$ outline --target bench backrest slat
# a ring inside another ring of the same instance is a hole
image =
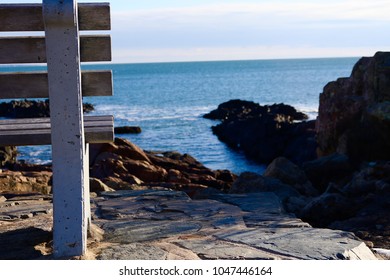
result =
[[[4,4],[0,6],[0,31],[44,31],[44,26],[42,12],[42,4]],[[78,3],[79,25],[80,30],[111,30],[110,19],[110,7],[109,3]]]
[[[16,97],[21,98],[49,98],[48,85],[48,77],[46,72],[33,72],[31,73],[25,72],[23,73],[4,73],[0,74],[0,88],[1,98],[6,99],[11,99]],[[82,85],[82,93],[84,97],[89,96],[113,96],[112,83],[112,72],[103,70],[101,71],[82,71],[81,75]]]
[[[46,63],[46,52],[45,37],[4,37],[0,39],[0,64],[27,63]],[[81,62],[111,61],[111,39],[109,35],[102,35],[86,36],[80,36],[80,44]]]

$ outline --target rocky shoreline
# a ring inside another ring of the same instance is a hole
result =
[[[321,159],[311,163],[306,172],[286,158],[278,158],[271,163],[263,175],[246,172],[238,176],[226,170],[210,170],[190,156],[172,152],[152,152],[144,151],[129,141],[118,138],[111,144],[91,145],[91,191],[94,203],[107,205],[107,210],[98,209],[95,220],[103,219],[101,226],[110,224],[120,218],[125,221],[137,213],[130,202],[124,202],[115,207],[108,201],[120,199],[128,200],[126,193],[134,193],[133,197],[137,197],[136,193],[169,191],[167,195],[175,193],[185,196],[195,203],[204,203],[209,200],[224,201],[230,197],[240,197],[251,199],[250,208],[244,204],[242,210],[255,209],[269,205],[271,216],[262,213],[258,219],[265,219],[274,226],[282,221],[292,227],[311,227],[305,221],[318,228],[327,228],[355,233],[355,240],[363,239],[368,247],[390,249],[388,210],[386,195],[388,189],[374,189],[362,196],[360,189],[355,189],[359,184],[376,183],[388,179],[390,165],[371,165],[360,172],[353,173],[353,184],[347,184],[344,189],[337,189],[334,182],[322,193],[311,184],[313,174],[324,174],[322,180],[334,180],[323,171],[334,167],[337,161],[340,167],[343,159],[337,158]],[[40,213],[46,214],[45,218],[50,220],[51,208],[49,204],[51,189],[51,175],[50,166],[22,165],[17,163],[12,170],[3,170],[0,174],[1,203],[0,212],[0,223],[2,228],[11,230],[20,222],[35,228],[35,221],[32,225],[27,220],[43,219]],[[1,207],[13,201],[19,201],[17,205],[23,205],[20,200],[25,201],[26,197],[38,195],[38,202],[32,206],[39,208],[26,208],[11,210],[10,206]],[[255,214],[247,215],[246,225],[250,227]],[[116,232],[114,226],[106,226],[104,230]],[[202,206],[199,213],[207,214],[208,210]],[[274,195],[272,204],[268,204],[270,194]],[[130,207],[124,214],[116,214],[124,209]],[[274,214],[275,207],[279,207],[280,214]],[[264,195],[263,200],[252,199]],[[46,233],[49,229],[45,228],[44,236],[51,236]],[[156,203],[163,203],[157,198]],[[150,214],[145,213],[143,219]],[[169,237],[165,233],[164,238]]]
[[[256,231],[261,226],[260,236],[270,231],[269,223],[274,233],[278,227],[290,229],[315,227],[319,230],[326,228],[342,232],[340,236],[352,232],[346,244],[352,244],[352,240],[365,240],[365,246],[390,249],[390,206],[388,197],[390,193],[390,53],[379,53],[371,58],[363,58],[355,66],[350,77],[329,83],[321,94],[319,116],[316,121],[307,121],[307,117],[289,105],[279,104],[264,106],[246,101],[234,100],[221,104],[218,109],[204,117],[221,120],[221,124],[214,127],[213,132],[233,149],[242,149],[248,156],[268,165],[264,174],[250,173],[234,174],[227,170],[210,170],[189,155],[175,152],[144,151],[129,141],[117,137],[114,143],[90,145],[90,182],[96,208],[95,219],[113,240],[118,237],[112,232],[122,235],[115,225],[129,224],[129,230],[134,230],[127,219],[143,220],[152,224],[159,220],[172,221],[178,217],[166,213],[178,212],[197,220],[193,228],[183,228],[183,232],[190,235],[199,230],[198,218],[207,221],[207,211],[217,212],[203,206],[210,200],[239,206],[246,231],[251,232],[254,219]],[[0,197],[1,205],[12,203],[12,199],[29,194],[51,195],[51,166],[39,166],[15,162],[15,148],[1,148],[0,153]],[[15,211],[19,216],[0,209],[2,227],[13,229],[12,223],[38,218],[41,211]],[[215,238],[221,234],[213,231],[214,244],[225,244],[239,240]],[[287,258],[288,253],[274,248],[278,253],[263,258]],[[275,201],[259,216],[255,214],[258,208],[267,204],[267,200]],[[245,246],[249,251],[260,249],[251,247],[257,237],[251,236]],[[223,221],[230,225],[229,213],[215,221],[223,231],[223,225],[216,221]],[[206,230],[198,242],[206,246],[205,236],[212,231]],[[136,202],[137,194],[143,194],[138,198],[143,205],[132,208],[131,204]],[[146,199],[150,191],[154,204],[147,206]],[[333,251],[329,255],[317,256],[312,258],[336,258]],[[296,238],[308,238],[307,232],[303,229]],[[189,207],[193,204],[201,203],[204,210]],[[168,231],[162,238],[169,238],[170,229],[157,224]],[[195,246],[191,252],[198,257],[205,253],[196,254]],[[159,202],[159,198],[170,200],[165,203]],[[230,209],[231,206],[221,205],[221,209]],[[158,248],[173,246],[170,242]],[[305,258],[297,253],[292,258]],[[151,240],[138,240],[134,246],[142,242]],[[267,240],[261,250],[268,248]],[[259,200],[247,200],[256,196]],[[361,246],[354,243],[352,249]],[[238,197],[246,202],[237,202]],[[211,224],[199,226],[208,228]],[[289,248],[293,251],[304,249]],[[246,210],[253,214],[244,214]],[[148,243],[148,247],[156,245]],[[181,238],[190,238],[186,235]]]
[[[365,57],[359,60],[354,67],[350,77],[328,83],[320,95],[319,114],[317,120],[307,121],[307,117],[288,105],[278,104],[262,106],[249,101],[232,100],[222,104],[215,110],[203,117],[220,120],[222,122],[212,128],[213,133],[230,147],[242,150],[249,157],[269,166],[263,176],[247,173],[241,175],[237,181],[244,180],[241,192],[270,190],[278,193],[288,211],[315,226],[352,231],[362,238],[371,242],[376,246],[383,246],[389,249],[390,239],[390,206],[388,199],[390,192],[390,52],[378,52],[372,57]],[[280,181],[270,181],[269,177]],[[249,187],[245,180],[251,182]]]

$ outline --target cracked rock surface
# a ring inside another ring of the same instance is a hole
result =
[[[193,200],[184,192],[161,189],[155,190],[133,190],[102,193],[91,200],[93,224],[104,230],[103,239],[94,239],[92,234],[89,239],[87,259],[114,260],[214,260],[218,259],[275,260],[301,259],[308,260],[342,259],[355,260],[362,259],[367,260],[376,258],[372,251],[352,233],[335,230],[314,228],[292,215],[285,212],[279,199],[274,193],[228,194],[216,194],[208,199]],[[21,197],[3,198],[0,203],[0,259],[51,259],[52,202],[50,196],[31,195]]]

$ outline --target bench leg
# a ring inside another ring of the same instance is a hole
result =
[[[53,160],[53,248],[54,258],[61,258],[85,255],[87,247],[87,233],[91,222],[89,176],[88,149],[87,144],[82,168],[78,167],[76,168],[81,176],[71,175],[72,170],[63,166],[59,165],[58,161]],[[58,165],[55,167],[54,161]]]
[[[77,0],[43,0],[43,13],[45,25],[47,66],[50,104],[52,156],[53,162],[53,236],[54,257],[59,258],[66,258],[85,254],[86,248],[89,210],[89,178],[88,173],[89,165],[86,158],[86,148],[84,136],[83,112],[81,88],[79,35],[77,17]]]

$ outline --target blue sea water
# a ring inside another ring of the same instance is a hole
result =
[[[359,58],[327,58],[322,59],[259,60],[239,61],[203,62],[124,64],[86,65],[84,69],[109,69],[113,70],[114,88],[114,97],[104,97],[85,98],[85,101],[94,104],[96,111],[92,114],[114,114],[116,126],[128,125],[142,127],[142,133],[138,135],[116,135],[130,140],[145,150],[176,151],[190,154],[208,167],[214,169],[228,169],[238,174],[244,171],[262,172],[265,167],[246,159],[244,155],[229,148],[212,134],[211,129],[217,122],[201,118],[204,114],[216,108],[220,103],[233,99],[249,100],[263,104],[283,103],[289,104],[306,113],[312,118],[316,117],[318,107],[319,95],[326,84],[340,77],[346,77],[350,75],[353,66]],[[23,147],[19,149],[21,159],[32,162],[50,162],[50,147]],[[23,69],[12,67],[1,67],[0,71],[19,71]]]

